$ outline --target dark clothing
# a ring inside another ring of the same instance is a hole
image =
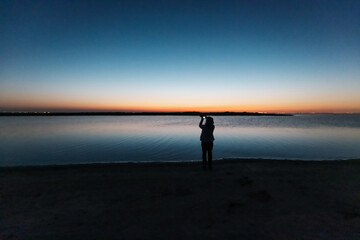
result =
[[[202,125],[200,124],[199,126],[202,130],[200,138],[201,141],[206,142],[211,142],[215,140],[214,136],[213,135],[213,134],[215,127],[214,125],[209,125],[211,126],[206,125]]]
[[[203,140],[201,144],[202,148],[202,157],[203,167],[205,170],[207,164],[210,169],[212,168],[212,156],[213,142],[203,142]],[[205,160],[209,159],[208,160],[208,161]],[[208,154],[208,159],[207,157]]]
[[[205,118],[202,118],[199,124],[199,126],[202,130],[200,138],[202,147],[202,158],[203,168],[206,169],[207,164],[210,169],[211,169],[212,165],[212,156],[213,142],[215,139],[213,134],[215,127],[213,124],[213,120],[211,117],[207,117],[206,120],[206,124],[204,125],[202,124],[204,119]]]

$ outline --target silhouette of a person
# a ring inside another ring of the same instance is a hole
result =
[[[214,121],[212,117],[203,116],[199,116],[201,117],[201,122],[200,120],[199,126],[202,130],[200,138],[201,142],[202,150],[202,157],[203,169],[206,169],[207,164],[210,170],[212,167],[212,156],[213,142],[215,139],[213,133],[215,128],[214,123]],[[203,122],[206,118],[206,122],[203,126]],[[207,157],[208,154],[208,159]]]

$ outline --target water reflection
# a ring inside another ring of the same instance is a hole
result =
[[[70,117],[6,117],[0,118],[0,165],[24,165],[127,161],[166,161],[201,160],[201,154],[198,123],[198,117],[168,116],[75,116]],[[214,154],[215,159],[231,157],[305,159],[329,159],[360,158],[359,146],[360,140],[360,120],[359,115],[303,115],[292,117],[215,117],[216,127],[215,131]]]

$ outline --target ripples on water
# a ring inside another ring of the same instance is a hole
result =
[[[98,162],[157,161],[171,161],[200,160],[201,154],[199,137],[200,131],[198,124],[200,118],[195,116],[56,116],[52,117],[0,117],[0,166],[21,165],[56,164]],[[316,160],[356,158],[360,158],[360,115],[298,115],[291,117],[263,116],[214,116],[216,128],[215,133],[214,158],[269,158],[292,159],[312,159]]]

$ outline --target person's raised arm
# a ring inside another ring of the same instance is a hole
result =
[[[201,120],[199,124],[199,127],[202,128],[203,121],[205,117],[200,115]]]

